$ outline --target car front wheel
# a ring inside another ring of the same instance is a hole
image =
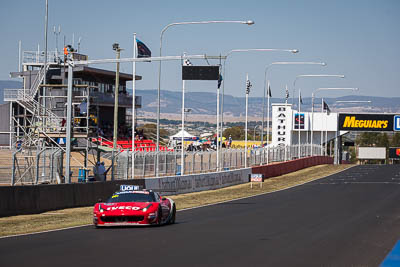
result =
[[[176,219],[176,209],[175,204],[173,207],[172,214],[171,218],[169,222],[170,224],[174,224]]]
[[[157,214],[157,225],[160,226],[162,222],[162,210],[161,206],[159,206]]]

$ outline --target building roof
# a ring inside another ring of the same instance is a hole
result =
[[[74,72],[85,72],[99,75],[113,77],[111,78],[115,77],[116,73],[115,71],[111,71],[103,69],[101,69],[85,66],[76,66],[78,67],[74,67]],[[131,74],[124,73],[120,72],[120,79],[130,81],[133,79],[133,75]],[[142,76],[138,75],[137,74],[135,80],[141,80],[142,78]]]
[[[106,76],[113,78],[115,77],[116,73],[115,71],[110,71],[108,70],[95,68],[87,66],[76,66],[78,67],[74,67],[74,72],[89,73],[97,75]],[[25,71],[19,72],[11,72],[10,75],[11,77],[16,78],[20,77],[21,75],[28,74],[28,72],[32,74],[34,74],[38,72],[38,70],[32,70],[34,71],[30,71],[24,72]],[[120,80],[130,81],[133,79],[133,75],[131,74],[124,73],[120,72]],[[135,80],[142,80],[142,76],[138,75],[137,74]],[[66,68],[66,72],[68,72],[68,68]],[[61,69],[63,69],[62,66]]]

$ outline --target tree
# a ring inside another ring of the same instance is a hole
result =
[[[138,131],[143,131],[143,134],[146,139],[153,139],[157,134],[157,125],[155,124],[145,124],[142,126],[137,128]],[[160,136],[162,137],[166,137],[170,134],[169,133],[167,130],[163,129],[160,128]]]
[[[244,138],[244,128],[241,126],[233,126],[233,127],[225,129],[223,132],[223,136],[227,138],[229,138],[229,136],[231,136],[233,140],[243,140]]]
[[[379,133],[366,132],[362,132],[356,139],[356,142],[358,146],[373,146],[376,144],[378,137]]]
[[[376,146],[380,147],[384,147],[388,148],[389,146],[389,139],[387,133],[382,133],[378,135],[377,138],[376,142]]]
[[[392,138],[391,145],[391,146],[395,147],[399,147],[400,145],[400,133],[396,132],[393,136]]]

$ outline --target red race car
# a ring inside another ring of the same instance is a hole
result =
[[[171,224],[175,223],[176,211],[176,207],[174,202],[172,199],[160,196],[158,193],[150,190],[139,190],[138,186],[128,185],[121,185],[120,190],[113,194],[106,202],[95,204],[93,214],[93,222],[96,227],[109,226],[120,226],[143,225],[158,225]]]

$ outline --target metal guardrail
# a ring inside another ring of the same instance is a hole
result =
[[[24,97],[25,93],[23,92],[26,90],[22,89],[4,89],[4,101],[15,101],[19,100],[19,99]]]
[[[23,63],[44,63],[45,59],[45,55],[44,51],[23,51],[22,59]],[[62,54],[62,53],[55,51],[47,51],[47,62],[57,62]]]
[[[37,112],[42,115],[42,117],[46,118],[46,123],[48,128],[56,128],[60,126],[61,122],[61,118],[52,112],[47,108],[45,108],[37,102],[34,98],[29,95],[29,89],[23,90],[25,89],[4,89],[4,101],[17,101],[20,103],[33,114]]]

